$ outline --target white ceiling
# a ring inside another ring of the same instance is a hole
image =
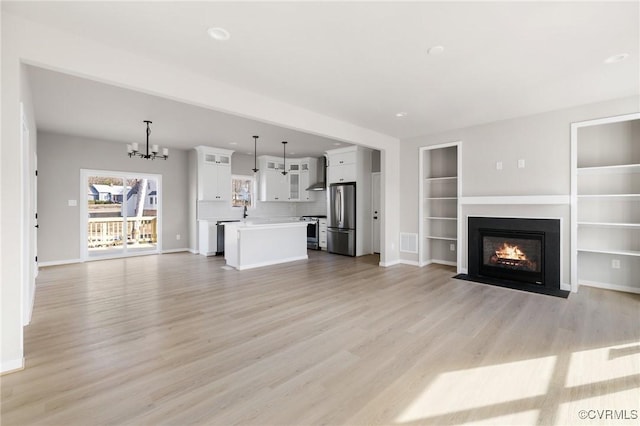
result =
[[[329,149],[344,147],[349,145],[329,139],[187,104],[35,67],[27,66],[33,95],[37,127],[41,131],[70,134],[129,143],[137,142],[142,146],[146,139],[146,125],[143,120],[152,120],[150,143],[170,148],[188,149],[201,145],[230,149],[243,154],[253,154],[254,146],[253,135],[258,135],[258,154],[282,155],[282,141],[287,140],[287,155],[303,156],[318,156]]]
[[[616,98],[640,94],[639,1],[616,2],[300,2],[2,2],[3,10],[91,39],[163,61],[180,64],[203,75],[374,130],[402,138]],[[239,127],[226,129],[217,126],[210,136],[228,142],[235,138],[245,139],[255,132],[235,133]],[[232,38],[224,43],[211,40],[205,31],[212,26],[226,27]],[[607,65],[602,62],[608,57],[622,52],[631,54],[625,62]],[[445,52],[437,56],[426,55],[428,47],[443,44]],[[190,106],[181,117],[198,116]],[[127,96],[123,90],[112,90],[111,96]],[[400,120],[394,116],[399,110],[409,114]],[[155,102],[149,97],[140,97],[140,104]],[[123,122],[107,126],[115,133]],[[52,101],[45,109],[56,109]],[[124,115],[130,120],[134,110]],[[111,102],[128,105],[114,98]],[[140,120],[152,117],[135,115]],[[160,120],[153,136],[159,133]]]

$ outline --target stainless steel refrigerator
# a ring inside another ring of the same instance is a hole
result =
[[[330,199],[327,232],[327,246],[329,252],[343,255],[356,256],[356,183],[347,183],[345,184],[331,184],[329,188],[329,193]]]

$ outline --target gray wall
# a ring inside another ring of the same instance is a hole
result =
[[[44,262],[70,261],[80,259],[80,203],[86,202],[86,194],[80,194],[80,169],[89,169],[128,172],[162,174],[163,207],[162,226],[162,250],[190,248],[189,238],[188,161],[188,151],[172,149],[168,161],[155,161],[139,159],[131,159],[127,156],[125,143],[93,139],[67,135],[38,132],[38,167],[39,171],[38,188],[39,231],[38,240],[39,261]],[[78,200],[78,207],[68,207],[68,200]],[[181,240],[176,240],[176,234],[181,234]]]
[[[419,147],[462,140],[461,158],[462,170],[462,197],[477,196],[551,195],[570,195],[570,123],[579,121],[640,111],[640,97],[632,97],[502,121],[430,135],[401,140],[401,160],[400,181],[401,187],[400,232],[418,233],[419,171]],[[503,216],[507,215],[557,217],[563,218],[563,282],[569,283],[569,249],[570,211],[569,206],[511,206],[506,210],[500,206],[463,206],[462,217],[477,214]],[[463,267],[466,267],[466,222],[464,222],[462,240]],[[417,261],[416,255],[401,252],[401,259]],[[518,159],[524,159],[527,166],[523,169],[516,168]],[[503,170],[496,171],[496,161],[503,162]]]
[[[378,150],[372,150],[372,165],[371,169],[372,173],[379,172],[381,172],[381,152]]]

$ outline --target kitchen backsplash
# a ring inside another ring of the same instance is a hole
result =
[[[316,196],[317,200],[313,202],[294,203],[280,202],[257,202],[256,208],[248,208],[248,217],[266,217],[289,216],[318,215],[326,215],[326,211],[327,207],[326,203],[325,192],[318,192]],[[198,201],[198,219],[205,219],[228,218],[242,218],[243,212],[243,208],[235,208],[226,203],[210,201]]]

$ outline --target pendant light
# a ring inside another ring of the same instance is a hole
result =
[[[149,138],[151,131],[149,126],[153,121],[145,120],[142,122],[146,123],[146,154],[139,152],[138,147],[138,143],[126,144],[129,158],[136,157],[153,160],[157,158],[165,160],[168,158],[168,148],[163,148],[161,156],[159,153],[159,149],[158,145],[152,145],[150,151],[149,142]]]
[[[254,173],[256,173],[260,170],[257,167],[257,139],[260,137],[255,135],[253,136],[254,140],[254,168],[252,169]]]
[[[283,157],[284,169],[281,173],[286,176],[287,175],[286,166],[286,147],[287,141],[282,141],[283,147]]]

